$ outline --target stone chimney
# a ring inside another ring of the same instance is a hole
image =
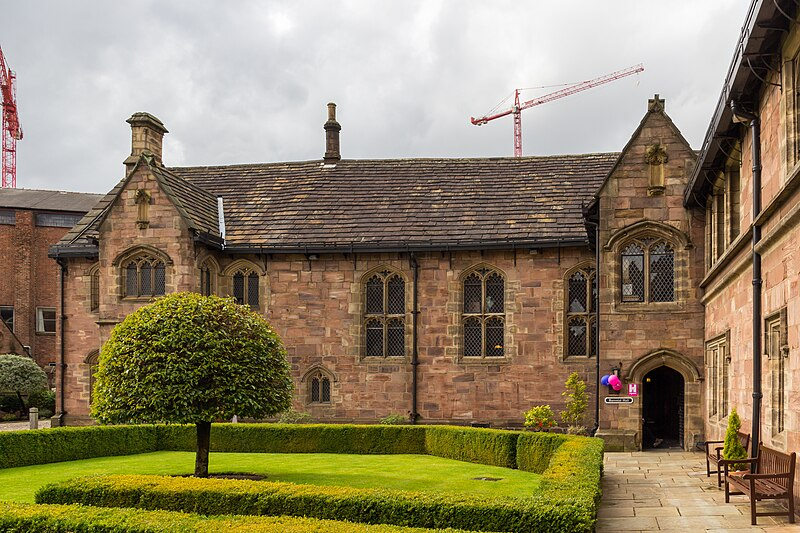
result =
[[[156,117],[146,112],[136,112],[126,121],[131,125],[132,135],[131,155],[124,162],[129,172],[142,154],[151,155],[158,165],[163,165],[162,154],[163,135],[168,132],[163,123]]]
[[[323,161],[326,164],[334,164],[341,159],[340,150],[340,142],[339,137],[341,126],[336,120],[336,103],[328,103],[328,120],[324,125],[324,129],[326,133],[326,148]]]

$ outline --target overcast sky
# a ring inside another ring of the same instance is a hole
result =
[[[3,4],[0,46],[18,78],[18,107],[25,138],[18,143],[17,187],[106,192],[124,175],[122,162],[130,152],[130,128],[124,121],[135,111],[147,111],[159,117],[170,131],[165,140],[164,159],[167,166],[180,166],[311,160],[323,157],[326,102],[337,102],[343,158],[470,157],[511,156],[513,152],[511,116],[476,128],[468,117],[484,115],[517,88],[580,82],[643,62],[644,72],[522,112],[524,155],[619,151],[631,136],[654,92],[666,99],[666,110],[694,148],[699,148],[724,81],[749,0],[606,0],[555,2],[435,0],[403,1],[354,0],[213,2],[208,0],[74,1],[11,1]],[[559,89],[552,87],[522,93],[528,99]]]

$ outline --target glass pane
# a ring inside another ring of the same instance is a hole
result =
[[[464,313],[470,314],[482,312],[482,284],[481,280],[477,274],[472,274],[464,280]]]
[[[664,243],[660,243],[652,248],[650,254],[650,299],[654,302],[670,302],[674,301],[674,253],[670,246]]]
[[[589,343],[590,343],[590,355],[593,356],[597,355],[597,329],[595,320],[591,320],[590,335],[591,335]]]
[[[644,301],[644,257],[643,250],[637,244],[631,244],[622,252],[622,300],[630,302],[639,302]]]
[[[583,313],[587,312],[587,288],[586,279],[583,272],[577,272],[570,277],[568,285],[568,313]]]
[[[142,263],[140,270],[140,287],[139,294],[143,296],[149,296],[153,294],[152,275],[152,266],[148,263]]]
[[[500,313],[504,312],[504,280],[499,274],[493,273],[486,279],[486,300],[485,313]]]
[[[95,271],[91,276],[90,283],[90,310],[94,311],[99,308],[99,271]]]
[[[326,403],[330,403],[331,399],[331,390],[330,381],[327,377],[323,377],[321,381],[321,402]]]
[[[384,355],[383,340],[383,335],[384,331],[383,324],[377,320],[371,320],[367,322],[366,329],[366,356],[377,356],[379,357]]]
[[[592,273],[591,276],[592,293],[591,310],[593,313],[598,307],[598,300],[597,281],[597,277],[596,273]]]
[[[383,299],[384,282],[382,278],[378,276],[374,276],[366,283],[366,314],[384,314]]]
[[[471,316],[464,321],[464,356],[470,357],[474,356],[479,357],[482,355],[482,329],[480,319]]]
[[[247,301],[248,305],[254,308],[259,308],[259,276],[255,273],[251,272],[248,277]]]
[[[387,284],[388,288],[388,314],[405,314],[405,281],[399,276],[395,275],[390,278]]]
[[[393,319],[388,322],[387,329],[387,356],[405,356],[405,347],[404,343],[405,339],[405,334],[404,321],[400,319]]]
[[[201,294],[205,296],[209,296],[211,292],[210,289],[210,270],[206,267],[201,268],[200,282],[201,290]]]
[[[233,277],[233,295],[237,304],[245,304],[244,277],[242,272],[237,272]]]
[[[585,317],[575,317],[569,320],[567,341],[568,355],[587,355],[587,330]]]
[[[138,288],[137,269],[136,263],[132,262],[127,265],[126,271],[126,275],[125,296],[139,296]]]
[[[165,295],[165,266],[160,263],[155,265],[154,272],[154,295]]]
[[[502,357],[504,354],[504,322],[502,318],[498,317],[491,317],[486,320],[486,357]]]
[[[311,382],[311,402],[320,402],[320,381],[318,377],[314,377]]]

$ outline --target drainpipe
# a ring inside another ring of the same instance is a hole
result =
[[[597,289],[597,302],[593,301],[595,318],[595,336],[594,340],[595,348],[595,359],[596,363],[595,370],[596,391],[595,396],[595,422],[594,426],[590,431],[590,435],[594,436],[599,429],[600,395],[600,304],[600,248],[599,223],[585,219],[585,223],[594,227],[595,239],[595,282]]]
[[[753,404],[751,434],[752,457],[759,455],[761,406],[763,396],[762,390],[761,322],[761,294],[762,290],[761,255],[755,250],[761,238],[761,228],[756,224],[756,220],[761,211],[761,186],[760,121],[756,115],[741,108],[732,100],[730,104],[734,122],[744,123],[750,126],[752,143],[751,149],[752,163],[752,183],[753,217],[752,230],[753,300],[752,334],[753,344]]]
[[[412,315],[412,358],[411,362],[412,368],[412,373],[411,410],[409,418],[411,424],[416,424],[419,415],[417,409],[418,370],[418,337],[417,333],[418,319],[418,290],[419,264],[414,253],[410,253],[410,262],[413,269],[413,284]]]
[[[64,417],[66,414],[64,407],[65,394],[64,390],[65,384],[65,373],[66,365],[64,361],[65,343],[65,327],[66,323],[65,308],[65,282],[67,270],[66,262],[62,257],[56,260],[60,267],[60,306],[61,328],[58,359],[59,380],[58,389],[60,411],[56,414],[57,424],[58,427],[64,426]]]

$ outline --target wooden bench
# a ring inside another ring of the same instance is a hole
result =
[[[707,473],[708,478],[712,473],[716,473],[718,478],[718,487],[722,487],[722,473],[723,469],[721,463],[723,460],[722,453],[724,441],[706,441],[705,446]],[[737,432],[738,439],[744,449],[749,452],[750,433]],[[711,470],[712,463],[717,470]]]
[[[725,502],[729,503],[729,494],[741,494],[748,495],[750,499],[752,525],[756,525],[756,516],[780,516],[787,515],[790,523],[794,523],[794,496],[793,491],[796,457],[796,453],[787,454],[765,447],[760,447],[757,457],[745,459],[726,461],[721,461],[725,474]],[[768,499],[787,500],[789,511],[757,512],[755,502]],[[729,468],[732,463],[750,464],[750,472],[730,472]],[[731,487],[737,490],[732,493]]]

